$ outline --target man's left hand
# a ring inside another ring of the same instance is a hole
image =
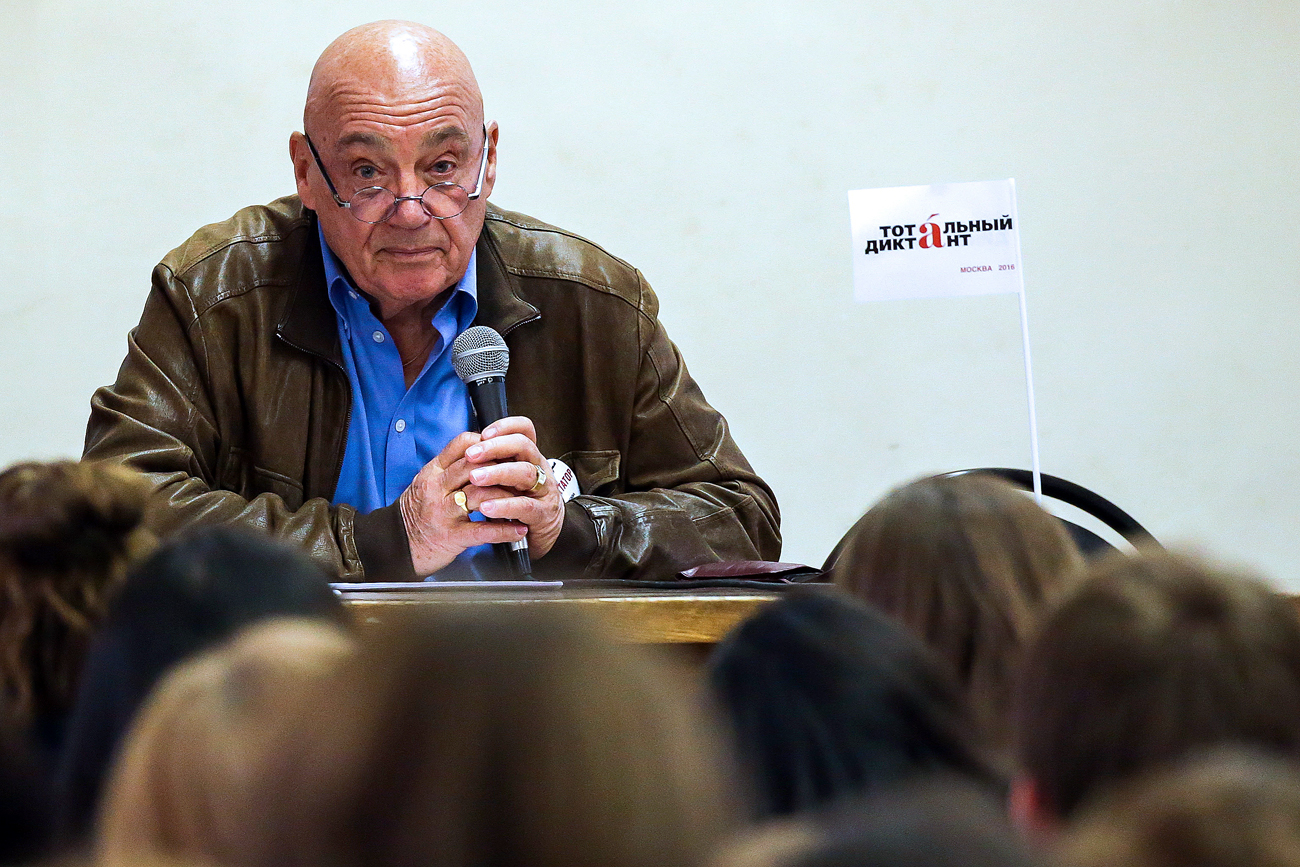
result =
[[[557,484],[551,476],[548,463],[537,448],[535,427],[530,419],[520,416],[511,416],[492,423],[483,432],[481,441],[467,449],[465,455],[470,471],[469,500],[486,518],[518,521],[528,527],[529,552],[533,558],[540,559],[552,548],[563,526],[564,506]],[[539,467],[545,478],[539,486]]]

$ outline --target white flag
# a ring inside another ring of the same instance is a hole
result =
[[[852,227],[854,294],[857,301],[958,296],[1023,292],[1014,179],[996,181],[895,187],[852,191],[848,192]]]

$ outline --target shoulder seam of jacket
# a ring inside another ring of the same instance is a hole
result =
[[[224,301],[267,286],[291,286],[292,280],[265,278],[231,288],[221,288],[209,298],[205,298],[200,306],[200,299],[192,292],[186,275],[213,255],[239,244],[259,244],[284,242],[287,237],[307,224],[306,220],[296,221],[289,232],[270,232],[242,235],[226,238],[194,255],[184,255],[176,268],[166,264],[166,259],[161,263],[180,284],[184,285],[196,320]]]
[[[595,249],[629,269],[635,268],[630,263],[611,253],[600,245],[582,236],[567,230],[539,222],[525,222],[507,217],[503,212],[487,213],[486,219],[504,223],[524,230],[559,235],[578,241]]]
[[[289,233],[271,232],[249,235],[240,235],[226,238],[192,255],[186,248],[186,255],[182,256],[177,269],[173,269],[173,273],[180,274],[190,270],[207,258],[222,250],[237,244],[248,243],[254,244],[283,241],[290,234],[302,226],[306,225],[306,221],[298,221]],[[183,247],[188,248],[188,241]]]
[[[287,231],[275,230],[262,231],[256,234],[240,234],[222,238],[206,247],[200,248],[198,252],[191,253],[187,248],[192,237],[176,250],[186,250],[185,255],[179,256],[178,268],[172,271],[177,274],[186,272],[212,255],[236,244],[261,244],[285,239],[304,227],[311,225],[311,218],[304,216],[295,217],[287,227]]]
[[[645,315],[639,294],[636,300],[629,300],[613,286],[606,282],[595,281],[583,274],[548,268],[526,268],[504,264],[507,271],[518,276],[561,279],[581,284],[621,299],[637,310],[640,315]],[[639,271],[627,261],[611,253],[600,245],[576,233],[538,222],[526,222],[509,217],[499,212],[488,212],[486,219],[512,226],[523,231],[551,234],[570,239],[591,248],[634,273],[639,276]]]

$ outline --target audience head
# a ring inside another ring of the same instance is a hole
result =
[[[617,644],[547,606],[442,607],[368,636],[359,654],[284,710],[292,721],[262,778],[257,807],[265,822],[233,867],[281,867],[366,864],[382,867],[432,862],[449,867],[575,867],[651,867],[698,864],[734,824],[725,771],[706,718],[688,699],[689,683],[633,647]]]
[[[45,769],[33,754],[30,745],[21,728],[14,723],[4,701],[0,697],[0,864],[34,864],[48,855],[52,830],[49,819],[52,808],[52,798]]]
[[[1008,824],[1002,804],[985,790],[959,778],[940,776],[914,781],[845,803],[812,820],[769,824],[726,850],[713,867],[1033,867],[1041,862]]]
[[[89,652],[60,773],[61,830],[72,842],[80,839],[89,828],[101,783],[116,749],[141,704],[166,670],[190,655],[216,645],[255,621],[282,616],[321,617],[341,624],[347,617],[324,572],[301,552],[269,538],[229,526],[208,526],[176,536],[133,570],[115,596],[106,619]]]
[[[269,758],[268,752],[285,720],[282,713],[285,697],[328,675],[352,650],[351,640],[339,627],[318,620],[274,619],[249,628],[228,644],[200,655],[172,670],[159,684],[133,724],[107,785],[98,838],[99,864],[128,866],[149,858],[225,865],[237,861],[247,829],[255,820],[249,789]],[[294,736],[311,737],[304,721],[295,720]]]
[[[150,550],[155,539],[141,525],[147,493],[143,480],[125,469],[108,465],[63,461],[47,463],[22,462],[0,472],[0,679],[4,697],[18,726],[57,727],[72,704],[91,633],[103,616],[109,596],[123,578],[129,564]],[[56,731],[35,731],[40,740],[58,741]]]
[[[963,696],[943,666],[919,640],[881,613],[831,588],[807,588],[789,591],[736,628],[715,651],[710,670],[711,683],[733,727],[739,754],[757,789],[756,811],[763,817],[820,809],[835,801],[924,773],[950,771],[994,785],[994,775],[983,759]]]
[[[965,690],[978,722],[993,736],[1006,731],[1015,667],[1046,603],[1053,601],[1082,565],[1081,555],[1060,521],[1035,504],[1025,493],[996,477],[973,475],[921,479],[894,491],[870,509],[844,537],[830,570],[832,582],[898,619],[945,660]]]
[[[1242,867],[1256,864],[1271,867],[1300,867],[1300,773],[1292,762],[1239,751],[1223,751],[1142,777],[1084,809],[1057,844],[1060,867]]]
[[[1027,655],[1016,706],[1017,752],[1022,776],[1013,793],[1013,808],[1024,825],[1047,830],[1101,791],[1202,748],[1234,743],[1300,757],[1300,620],[1293,602],[1254,578],[1214,568],[1186,557],[1151,552],[1136,556],[1115,555],[1089,568],[1082,585],[1049,616]]]

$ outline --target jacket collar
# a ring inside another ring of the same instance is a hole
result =
[[[312,211],[304,209],[308,219],[300,259],[301,264],[290,288],[290,297],[277,327],[277,334],[292,346],[334,362],[341,368],[344,364],[335,312],[327,297],[323,260],[318,235],[316,216]]]
[[[305,247],[301,252],[301,265],[290,290],[290,298],[277,327],[277,332],[288,344],[343,366],[343,360],[335,312],[327,297],[323,262],[314,212],[306,211],[308,218]],[[538,308],[520,298],[517,279],[507,269],[494,234],[497,210],[489,203],[487,217],[477,243],[478,312],[475,323],[492,327],[504,335],[522,323],[541,319]]]
[[[478,265],[478,313],[475,324],[490,326],[504,336],[520,324],[541,319],[540,310],[520,297],[518,280],[507,268],[496,237],[500,225],[499,210],[489,203],[487,215],[476,246]]]

